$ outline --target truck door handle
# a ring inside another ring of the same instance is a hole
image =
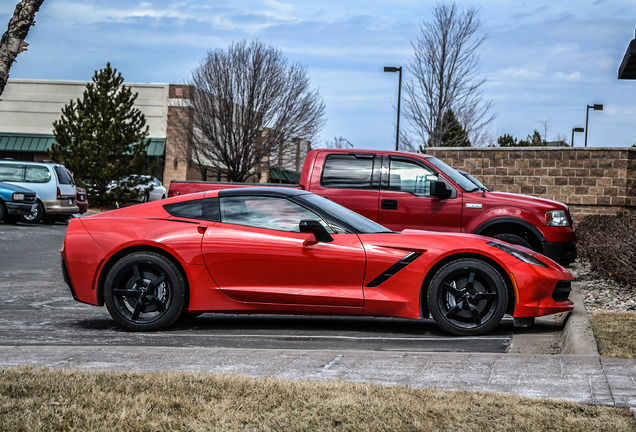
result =
[[[397,200],[391,200],[384,199],[381,203],[381,207],[382,209],[391,210],[397,210],[398,206]]]

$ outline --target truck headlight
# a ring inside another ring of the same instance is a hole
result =
[[[13,196],[13,201],[23,201],[25,197],[24,194],[20,193],[14,193]]]
[[[546,212],[545,216],[546,220],[546,224],[549,226],[555,226],[566,227],[570,226],[569,216],[565,210],[552,210]]]

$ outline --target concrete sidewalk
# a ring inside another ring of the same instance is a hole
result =
[[[43,367],[88,369],[118,371],[176,371],[237,374],[259,377],[322,381],[331,379],[392,385],[506,393],[532,397],[549,398],[591,404],[636,408],[636,361],[588,356],[444,353],[415,353],[372,351],[318,351],[203,348],[82,346],[1,346],[0,351],[0,368],[28,365]]]
[[[523,347],[524,343],[532,343],[532,339],[521,338],[513,354],[434,353],[340,350],[317,350],[311,351],[268,349],[255,349],[91,346],[44,346],[40,345],[0,346],[0,368],[28,365],[43,367],[88,369],[118,371],[175,371],[238,374],[257,377],[323,381],[333,379],[390,385],[504,393],[537,398],[550,398],[581,403],[631,408],[636,417],[636,360],[600,358],[581,296],[575,288],[572,294],[576,311],[560,319],[565,319],[561,355],[538,355]]]

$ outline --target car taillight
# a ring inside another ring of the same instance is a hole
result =
[[[61,192],[58,186],[57,188],[57,199],[62,199]]]
[[[180,196],[180,192],[178,191],[169,191],[168,197]]]

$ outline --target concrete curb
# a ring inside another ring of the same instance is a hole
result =
[[[591,326],[588,314],[586,310],[578,285],[575,281],[572,285],[572,291],[569,298],[574,302],[575,309],[569,315],[564,327],[561,351],[561,355],[574,355],[599,356],[598,348]]]

